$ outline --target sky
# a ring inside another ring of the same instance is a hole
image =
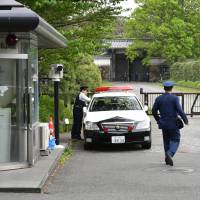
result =
[[[120,7],[121,5],[124,9],[131,8],[131,11],[126,12],[122,13],[122,16],[129,16],[134,9],[135,7],[136,9],[137,5],[134,1],[135,0],[124,0],[124,1],[120,3]]]

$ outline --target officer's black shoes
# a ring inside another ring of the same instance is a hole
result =
[[[174,166],[173,165],[173,161],[171,156],[167,153],[166,154],[165,161],[166,165]]]
[[[79,139],[77,140],[83,141],[85,139],[82,139],[81,137],[76,139]]]
[[[85,140],[80,137],[72,137],[72,140],[75,141],[79,140],[80,141]]]
[[[73,141],[77,141],[78,139],[74,137],[72,137],[71,140]]]

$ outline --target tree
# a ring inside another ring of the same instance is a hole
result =
[[[127,22],[126,26],[126,30],[127,36],[134,39],[133,44],[128,48],[127,53],[129,57],[133,59],[138,56],[140,52],[139,49],[145,51],[146,58],[145,56],[144,62],[148,62],[151,57],[161,57],[166,59],[168,63],[172,63],[179,60],[184,60],[188,58],[196,58],[200,56],[199,29],[199,23],[200,15],[198,11],[200,7],[200,1],[196,0],[192,1],[188,0],[185,0],[184,3],[177,0],[137,0],[137,3],[139,3],[139,7],[132,13],[131,18]]]
[[[85,60],[88,56],[97,54],[100,50],[102,48],[101,39],[112,37],[112,31],[114,24],[115,16],[120,13],[121,9],[120,7],[116,6],[121,0],[47,0],[18,0],[35,11],[66,36],[67,40],[67,48],[59,50],[46,50],[40,51],[40,70],[40,74],[48,74],[50,64],[55,62],[64,63],[64,79],[62,82],[62,92],[67,95],[63,96],[73,96],[78,89],[80,84],[79,72],[82,60]],[[95,82],[100,85],[101,79],[95,80],[96,76],[90,78],[89,86],[92,88]],[[86,64],[93,67],[85,67],[82,69],[89,70],[94,70],[95,66],[93,66],[93,60],[89,58],[89,63]],[[88,74],[92,74],[92,72],[85,72],[85,77],[80,78],[87,80],[88,78]],[[101,73],[97,70],[96,68],[96,73]],[[69,100],[70,102],[70,98],[65,98]]]

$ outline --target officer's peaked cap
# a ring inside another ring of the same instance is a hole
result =
[[[80,91],[85,90],[89,89],[88,88],[88,86],[81,86],[80,89]]]
[[[164,83],[163,81],[163,86],[166,87],[173,87],[175,84],[175,82],[171,81],[165,81]]]

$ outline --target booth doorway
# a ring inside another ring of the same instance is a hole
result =
[[[30,130],[31,130],[29,125],[30,121],[30,100],[28,82],[29,75],[28,66],[28,58],[24,59],[20,59],[19,53],[16,57],[9,53],[9,58],[4,58],[0,57],[0,153],[0,169],[8,167],[9,169],[12,168],[12,164],[17,168],[23,165],[27,165],[28,157],[28,135]]]

